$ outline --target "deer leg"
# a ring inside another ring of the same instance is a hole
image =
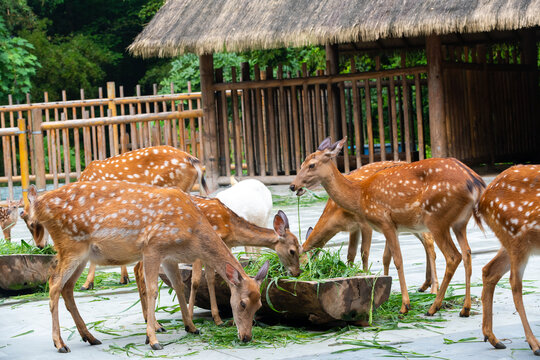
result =
[[[224,323],[223,322],[220,316],[216,298],[215,287],[215,272],[213,268],[206,266],[205,276],[207,281],[208,288],[211,306],[211,310],[212,316],[216,325],[220,325]]]
[[[202,275],[202,264],[201,260],[196,260],[192,265],[191,283],[191,287],[189,299],[189,312],[192,318],[193,317],[194,305],[196,300],[196,296]]]
[[[94,280],[95,276],[96,266],[94,263],[90,262],[90,267],[89,265],[88,274],[85,283],[81,286],[80,290],[90,290],[94,288]]]
[[[128,273],[127,268],[126,266],[121,266],[121,275],[120,284],[128,284],[129,282],[129,277]]]
[[[369,268],[369,259],[370,251],[372,240],[372,229],[368,226],[361,226],[361,238],[362,236],[361,245],[361,254],[363,270],[367,272]],[[351,238],[353,235],[353,233],[350,234],[349,249],[351,246]],[[356,245],[358,242],[358,234],[356,230]],[[353,261],[354,263],[354,258]]]
[[[155,325],[156,321],[155,314],[155,304],[158,290],[157,286],[160,261],[161,260],[159,255],[151,254],[143,254],[143,260],[144,276],[146,284],[147,315],[147,336],[146,343],[150,345],[154,350],[159,350],[163,349],[162,345],[157,340],[155,332]]]
[[[140,261],[134,266],[134,273],[140,298],[140,299],[144,321],[147,322],[147,313],[146,290],[146,283],[144,278],[144,274],[142,262]],[[160,323],[156,321],[155,328],[156,332],[166,332],[166,330]]]
[[[465,278],[466,290],[464,304],[460,314],[461,317],[469,317],[471,305],[471,291],[470,287],[471,285],[472,265],[471,254],[471,250],[468,243],[466,235],[466,223],[452,227],[455,234],[461,249],[462,257],[465,269]]]
[[[436,243],[445,257],[446,263],[446,268],[444,277],[434,302],[426,314],[428,316],[432,316],[440,309],[448,286],[461,260],[461,255],[455,246],[450,235],[449,229],[444,229],[440,230],[435,228],[434,229],[430,229]]]
[[[11,243],[11,227],[9,226],[8,228],[4,229],[3,230],[4,238],[6,242]]]
[[[510,270],[510,259],[509,255],[503,246],[496,255],[482,270],[483,274],[482,303],[483,312],[482,329],[484,336],[484,341],[488,341],[496,348],[501,350],[507,347],[497,339],[493,332],[492,316],[493,306],[493,299],[495,287],[503,275]]]
[[[188,309],[184,293],[184,284],[177,263],[173,262],[164,262],[162,265],[165,272],[167,276],[170,280],[173,287],[177,295],[182,314],[182,318],[185,325],[185,330],[188,332],[198,334],[199,332],[192,321],[192,317]]]
[[[397,270],[399,279],[402,297],[402,305],[400,311],[401,314],[407,313],[410,308],[410,301],[405,279],[403,265],[402,255],[397,235],[396,230],[392,228],[388,229],[388,228],[383,230],[383,233],[386,239],[386,244],[390,250],[391,256],[394,260],[394,264]]]
[[[527,318],[523,302],[522,289],[522,279],[525,268],[527,262],[528,254],[521,252],[517,249],[510,249],[515,250],[511,255],[510,285],[511,285],[514,303],[521,319],[527,341],[531,349],[535,355],[540,356],[540,343],[533,333]]]
[[[390,263],[392,259],[392,254],[388,242],[385,242],[385,247],[383,253],[383,273],[386,277],[389,273],[389,271]]]
[[[52,336],[54,345],[60,353],[66,353],[71,351],[64,342],[61,336],[60,331],[58,308],[59,298],[65,284],[72,276],[77,269],[82,264],[77,264],[77,260],[81,260],[68,255],[63,257],[52,271],[52,273],[49,279],[49,299],[50,297],[49,305],[52,318]]]
[[[436,273],[436,255],[434,247],[434,243],[432,235],[428,233],[424,233],[420,236],[419,234],[414,234],[421,242],[424,248],[426,255],[426,262],[425,281],[423,285],[418,289],[419,292],[423,292],[431,286],[431,293],[436,294],[438,289],[438,281]]]
[[[76,282],[80,276],[86,265],[86,263],[81,263],[78,267],[73,274],[65,284],[61,292],[63,298],[67,309],[70,313],[82,338],[83,342],[89,342],[90,345],[99,345],[102,343],[92,335],[87,328],[84,321],[79,313],[74,299],[73,290]]]

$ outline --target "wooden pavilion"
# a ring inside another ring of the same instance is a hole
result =
[[[537,43],[540,37],[540,0],[323,0],[213,0],[168,0],[129,48],[134,55],[172,57],[187,53],[199,54],[204,117],[203,140],[208,179],[214,185],[228,181],[228,175],[256,177],[266,182],[288,182],[303,159],[327,134],[335,137],[348,136],[348,149],[341,165],[345,172],[378,159],[423,159],[429,146],[433,157],[454,156],[470,164],[510,161],[538,161],[540,156],[539,88]],[[240,70],[232,68],[233,82],[223,82],[223,69],[213,69],[213,53],[305,46],[325,45],[327,58],[327,70],[310,76],[305,66],[301,73],[292,74],[281,67],[263,70],[242,63]],[[405,64],[396,69],[359,72],[352,60],[349,73],[338,73],[338,59],[365,52],[375,57],[378,65],[380,52],[425,51],[427,64]]]

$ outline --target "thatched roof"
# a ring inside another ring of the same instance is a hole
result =
[[[134,54],[146,57],[153,56],[175,56],[189,52],[200,54],[228,51],[239,52],[248,50],[336,43],[364,42],[390,38],[417,37],[435,33],[442,35],[452,33],[475,33],[496,30],[510,30],[540,26],[540,0],[328,0],[324,1],[306,0],[168,0],[128,49]]]

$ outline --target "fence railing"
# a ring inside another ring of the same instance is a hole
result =
[[[44,190],[48,186],[56,189],[60,183],[67,183],[76,179],[87,164],[93,160],[106,158],[126,151],[149,146],[167,144],[184,150],[203,160],[202,137],[202,114],[200,93],[175,94],[123,97],[122,90],[119,97],[115,97],[115,83],[107,83],[107,98],[90,99],[86,100],[82,94],[80,100],[0,106],[0,137],[2,141],[2,160],[3,165],[0,169],[0,190],[5,190],[0,195],[0,200],[15,198],[14,184],[20,184],[24,195],[30,181],[35,182],[39,190]],[[29,158],[27,162],[23,155],[27,147]]]
[[[422,66],[370,72],[358,72],[352,60],[349,74],[329,75],[320,71],[314,76],[309,76],[305,64],[302,72],[293,77],[291,73],[285,74],[282,67],[275,69],[270,67],[262,71],[255,65],[252,72],[248,63],[242,63],[240,81],[237,80],[237,68],[231,68],[232,82],[223,82],[223,69],[217,69],[215,75],[216,82],[213,86],[216,98],[220,183],[227,183],[229,175],[255,177],[272,182],[278,177],[285,182],[298,169],[305,156],[314,151],[320,142],[329,135],[336,139],[348,136],[348,149],[340,164],[342,170],[347,172],[369,162],[394,159],[414,160],[424,158],[426,146],[424,134],[427,112],[426,68]],[[254,79],[250,79],[250,73],[256,74]]]

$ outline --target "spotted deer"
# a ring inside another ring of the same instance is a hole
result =
[[[11,242],[11,232],[12,228],[16,225],[18,218],[18,208],[22,205],[22,201],[13,201],[9,200],[6,207],[0,207],[0,228],[2,229],[4,238],[7,242]]]
[[[27,223],[38,223],[47,229],[54,242],[58,261],[49,280],[50,307],[53,325],[52,334],[54,344],[60,353],[71,351],[61,338],[58,314],[58,301],[61,294],[83,340],[95,346],[101,343],[89,331],[79,313],[73,297],[73,289],[88,260],[100,265],[122,265],[142,260],[146,290],[146,303],[148,307],[147,341],[155,351],[162,348],[155,335],[155,303],[158,292],[158,272],[161,265],[171,282],[178,298],[186,331],[193,333],[198,332],[191,318],[183,292],[183,284],[177,263],[193,263],[198,259],[211,266],[224,278],[231,290],[231,306],[239,337],[243,341],[251,341],[253,314],[262,306],[259,287],[268,270],[268,264],[264,265],[254,279],[246,275],[242,267],[189,196],[181,190],[129,183],[121,181],[103,181],[99,183],[91,182],[76,182],[38,196],[35,187],[31,187],[28,194],[29,203],[22,214]]]
[[[489,341],[497,349],[507,348],[494,334],[492,328],[492,313],[494,290],[496,285],[503,275],[510,270],[510,282],[515,306],[523,325],[527,341],[535,355],[540,356],[540,343],[534,335],[528,322],[522,298],[522,278],[529,256],[540,252],[540,165],[518,165],[510,168],[501,173],[491,182],[482,196],[478,205],[478,211],[481,217],[493,231],[499,240],[502,246],[498,253],[483,269],[483,283],[482,296],[483,318],[482,327],[485,341]]]
[[[195,196],[191,196],[194,202],[226,245],[230,248],[243,245],[270,248],[276,252],[281,262],[294,277],[300,275],[299,258],[301,248],[296,236],[290,230],[287,216],[281,210],[274,216],[273,229],[260,227],[245,220],[227,207],[218,199],[212,199]],[[207,265],[205,273],[209,290],[212,316],[218,326],[223,323],[219,315],[215,293],[215,275],[211,265]],[[191,289],[189,301],[189,312],[193,315],[196,294],[199,286],[202,273],[202,261],[196,261],[192,268]],[[145,300],[144,284],[138,283],[141,299],[141,303]],[[143,312],[146,313],[146,304],[142,303]],[[156,323],[156,328],[161,329],[160,325]],[[136,268],[140,273],[140,266]],[[142,280],[141,276],[135,277]]]
[[[200,161],[195,157],[185,152],[170,146],[155,146],[131,151],[103,160],[92,161],[81,174],[79,181],[87,181],[120,180],[163,187],[173,187],[188,192],[198,180],[200,188],[208,192],[202,171]],[[42,247],[46,244],[47,238],[38,224],[35,228],[30,230],[38,247]],[[96,266],[91,262],[87,278],[81,289],[86,290],[93,288]],[[127,283],[129,279],[126,267],[122,265],[120,283]]]
[[[309,228],[306,236],[306,240],[302,245],[303,251],[306,252],[316,248],[321,248],[337,233],[343,231],[349,231],[349,240],[347,257],[348,263],[353,263],[356,257],[360,233],[362,234],[361,251],[362,262],[364,271],[368,271],[369,264],[368,262],[370,251],[372,235],[372,229],[363,217],[339,207],[332,199],[329,199],[320,218],[314,228]],[[423,244],[426,254],[426,279],[423,285],[418,290],[422,292],[431,286],[431,292],[436,294],[438,287],[438,282],[436,271],[434,243],[432,236],[428,232],[421,235],[415,234]],[[377,172],[381,170],[405,164],[404,162],[390,161],[382,161],[365,165],[349,174],[344,176],[351,181],[363,181]],[[388,246],[385,246],[383,258],[384,274],[388,276],[391,256]]]
[[[471,263],[471,254],[466,235],[466,226],[486,185],[479,176],[461,162],[453,158],[440,159],[432,158],[379,171],[364,181],[352,182],[339,172],[332,160],[339,153],[346,142],[346,138],[333,144],[328,137],[320,145],[317,151],[307,156],[290,187],[299,196],[305,192],[304,187],[310,188],[319,184],[325,188],[331,198],[341,207],[364,218],[373,229],[384,234],[399,276],[402,299],[401,313],[406,313],[411,306],[404,275],[402,255],[398,239],[398,232],[409,232],[418,234],[429,231],[446,259],[446,271],[435,300],[426,315],[433,315],[441,307],[447,287],[457,267],[463,258],[465,267],[466,281],[466,289],[465,302],[459,316],[469,316],[471,304],[470,291]],[[456,248],[450,235],[450,228],[454,231],[461,249],[461,254]]]

